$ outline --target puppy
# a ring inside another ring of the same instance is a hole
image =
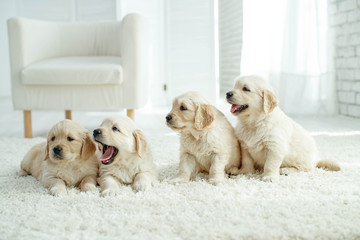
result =
[[[157,180],[157,173],[156,168],[152,160],[152,156],[149,149],[143,134],[139,129],[137,129],[133,121],[127,117],[119,117],[113,118],[107,118],[102,122],[101,126],[93,131],[93,138],[103,146],[103,154],[99,159],[102,164],[100,166],[100,173],[99,182],[103,196],[114,195],[118,194],[120,191],[120,184],[132,184],[133,189],[137,191],[149,189]]]
[[[278,101],[269,84],[262,78],[255,76],[246,76],[237,78],[233,89],[226,94],[227,102],[231,104],[231,112],[238,118],[238,122],[235,128],[236,134],[241,144],[242,150],[242,166],[239,173],[252,173],[256,167],[264,170],[263,181],[278,181],[280,168],[285,168],[284,172],[297,170],[308,171],[312,170],[315,166],[317,151],[316,145],[314,140],[301,126],[285,115],[277,105]],[[332,171],[338,171],[340,169],[337,163],[325,160],[318,163],[317,167],[325,168]]]
[[[191,176],[194,171],[204,171],[209,173],[209,182],[213,184],[217,184],[224,181],[224,172],[231,174],[237,173],[240,166],[241,157],[239,144],[234,133],[234,129],[224,115],[224,114],[211,105],[197,92],[188,92],[176,98],[173,102],[172,110],[166,117],[167,126],[176,131],[180,132],[180,162],[178,175],[171,182],[175,183],[180,182],[188,182]]]
[[[31,148],[24,158],[21,164],[20,176],[32,175],[42,183],[44,187],[48,188],[52,195],[59,196],[67,194],[66,185],[79,187],[83,191],[97,191],[96,184],[96,180],[98,169],[98,165],[96,153],[97,149],[96,145],[88,131],[79,124],[70,120],[63,120],[58,123],[49,131],[46,142],[38,144]]]

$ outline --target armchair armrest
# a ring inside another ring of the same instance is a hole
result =
[[[148,74],[148,46],[149,48],[148,39],[147,24],[144,18],[138,14],[128,14],[123,19],[121,23],[120,48],[123,66],[124,82],[124,100],[127,108],[135,108],[142,107],[148,99],[148,91],[149,87]],[[128,98],[132,102],[126,102]]]
[[[12,18],[7,21],[9,41],[9,48],[11,72],[12,92],[13,104],[15,109],[18,109],[26,96],[24,88],[20,81],[20,72],[23,68],[32,63],[45,58],[49,58],[58,55],[59,46],[59,41],[58,32],[55,25],[47,22],[20,18]]]
[[[59,33],[57,25],[51,22],[19,18],[11,18],[7,21],[8,27],[9,39],[10,53],[11,65],[23,68],[24,67],[32,63],[45,58],[50,58],[59,55],[59,43],[60,45]]]

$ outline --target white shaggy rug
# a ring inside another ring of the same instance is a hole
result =
[[[259,181],[259,175],[233,177],[217,187],[207,183],[204,175],[197,176],[195,180],[186,184],[172,185],[162,182],[149,191],[136,193],[128,186],[123,186],[120,196],[103,198],[93,193],[83,193],[76,189],[70,189],[67,197],[53,197],[32,177],[19,177],[15,174],[19,169],[20,162],[29,148],[45,138],[24,139],[14,138],[0,138],[0,239],[360,239],[360,132],[352,132],[345,134],[316,133],[315,136],[321,156],[338,160],[342,168],[341,172],[329,172],[318,169],[309,173],[297,173],[287,176],[280,176],[280,183],[270,183]],[[150,142],[154,157],[160,173],[161,180],[170,178],[176,174],[178,165],[178,136],[165,127],[162,116],[157,124],[150,118],[140,124]]]

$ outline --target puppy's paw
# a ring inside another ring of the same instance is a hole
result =
[[[262,181],[269,182],[278,182],[279,180],[279,174],[268,174],[266,175],[265,175],[262,177]]]
[[[295,168],[291,168],[287,167],[288,168],[280,168],[280,175],[284,175],[286,176],[290,174],[298,172],[299,171]]]
[[[98,192],[98,190],[96,186],[94,184],[90,183],[85,183],[87,184],[84,184],[81,190],[85,192]]]
[[[146,181],[136,181],[138,182],[134,182],[133,186],[132,186],[134,190],[138,192],[139,191],[144,191],[151,188],[151,183]]]
[[[223,183],[224,183],[224,178],[210,178],[209,181],[209,183],[213,185],[217,185]]]
[[[236,174],[248,174],[249,173],[250,174],[255,172],[253,168],[240,168],[242,169],[238,169],[238,173]]]
[[[105,197],[110,196],[115,196],[119,194],[120,192],[120,190],[119,189],[111,188],[106,188],[108,189],[104,189],[101,193],[101,196]]]
[[[236,167],[233,167],[229,169],[225,172],[228,174],[234,175],[238,175],[239,174],[239,170],[241,170]]]
[[[63,196],[67,195],[67,191],[65,187],[62,186],[58,187],[54,186],[56,187],[52,187],[49,191],[50,191],[50,195],[51,194],[54,196]]]
[[[22,169],[18,171],[17,174],[19,176],[26,176],[29,174],[27,172]]]
[[[175,178],[168,180],[168,183],[172,184],[176,184],[189,182],[190,181],[186,179],[181,177],[175,177]]]

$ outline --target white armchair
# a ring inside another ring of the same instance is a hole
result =
[[[8,20],[12,90],[12,97],[14,109],[24,111],[25,137],[32,137],[31,120],[31,110],[66,110],[66,118],[71,118],[71,110],[116,110],[126,108],[128,116],[134,119],[134,110],[144,106],[148,97],[148,90],[147,63],[148,57],[147,24],[139,14],[128,14],[122,21],[106,22],[76,23],[64,23],[40,21],[21,18],[12,18]]]

